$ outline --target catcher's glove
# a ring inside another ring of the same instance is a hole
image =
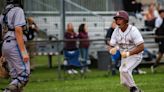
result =
[[[0,57],[0,78],[5,78],[9,77],[9,73],[6,66],[7,66],[7,62],[6,62],[4,57]]]

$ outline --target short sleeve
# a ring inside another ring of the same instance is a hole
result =
[[[112,34],[110,41],[110,45],[113,46],[117,45],[116,44],[116,40],[118,39],[116,39],[118,27],[117,29],[116,27]]]
[[[14,18],[15,16],[14,26],[22,26],[26,25],[25,17],[23,9],[19,8],[17,8],[17,11],[15,13]]]
[[[142,43],[144,43],[143,37],[142,36],[138,29],[135,27],[134,26],[132,32],[131,30],[132,34],[132,37],[136,46]]]

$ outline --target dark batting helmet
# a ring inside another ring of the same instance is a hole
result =
[[[122,19],[127,20],[128,23],[129,19],[129,16],[127,12],[123,10],[119,11],[118,11],[114,17],[114,19],[119,18],[124,18]]]

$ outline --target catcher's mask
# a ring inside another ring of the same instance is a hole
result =
[[[22,5],[23,4],[23,0],[6,0],[6,4],[18,4]]]
[[[23,10],[23,4],[24,6],[23,2],[24,4],[23,0],[6,0],[6,5],[11,4],[16,4],[19,5]]]

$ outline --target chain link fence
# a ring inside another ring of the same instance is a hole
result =
[[[97,58],[97,52],[100,51],[104,51],[106,50],[105,45],[105,41],[104,41],[106,33],[106,29],[110,27],[111,23],[113,20],[113,16],[115,13],[115,11],[123,9],[122,0],[65,0],[64,6],[65,12],[65,17],[64,26],[62,29],[62,21],[63,17],[61,17],[62,0],[24,0],[23,3],[26,16],[27,17],[31,16],[32,17],[33,17],[40,30],[39,35],[36,36],[34,40],[35,42],[34,44],[36,47],[38,55],[48,55],[50,59],[52,54],[53,55],[59,55],[60,53],[63,49],[63,44],[65,40],[63,38],[63,33],[66,28],[67,23],[71,23],[74,25],[74,29],[78,34],[78,28],[81,23],[85,23],[88,27],[90,40],[90,53],[93,57]],[[139,29],[144,27],[143,22],[143,20],[138,20],[134,17],[130,17],[130,24],[135,24],[136,27],[137,25]],[[150,39],[144,39],[148,42],[149,42],[147,47],[151,46],[154,39],[152,38]],[[1,0],[0,6],[0,11],[2,11],[4,4],[5,0]],[[153,48],[153,50],[158,48],[154,48],[158,44],[155,44]],[[149,34],[148,32],[142,32],[144,35],[144,33]],[[60,62],[59,62],[59,66],[62,63]],[[60,61],[62,60],[57,60]]]
[[[65,5],[64,3],[65,9],[65,25],[69,24],[67,23],[71,23],[74,25],[74,29],[76,33],[78,30],[79,25],[82,23],[88,24],[89,36],[91,40],[100,39],[104,39],[106,34],[106,32],[105,28],[110,26],[110,23],[113,21],[112,16],[113,12],[110,11],[114,11],[122,9],[122,3],[121,5],[122,0],[65,0]],[[26,16],[30,16],[34,17],[35,21],[39,27],[40,30],[46,34],[46,38],[48,39],[51,38],[57,40],[62,40],[63,38],[63,32],[61,22],[61,15],[60,17],[61,9],[61,1],[63,0],[25,0],[24,3],[24,7],[26,15]],[[97,53],[97,50],[103,49],[105,45],[104,41],[92,41],[91,44],[90,49],[90,53],[96,57]],[[104,17],[101,15],[109,14],[110,17]],[[59,50],[60,49],[61,51],[63,47],[61,42]],[[57,46],[51,46],[55,48]],[[66,27],[63,28],[66,29]]]

